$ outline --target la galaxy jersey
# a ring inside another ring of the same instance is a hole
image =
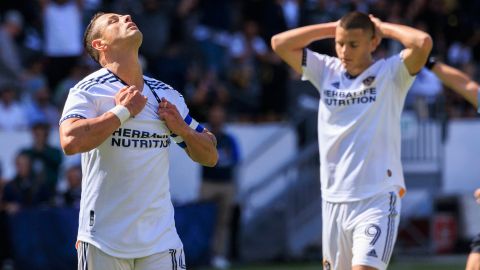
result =
[[[137,258],[172,249],[182,248],[182,244],[175,229],[173,208],[169,190],[169,164],[168,149],[172,140],[185,148],[183,140],[171,132],[157,114],[159,104],[153,93],[160,99],[164,97],[176,106],[180,114],[190,126],[200,132],[204,129],[189,116],[187,107],[182,96],[171,87],[157,80],[144,76],[144,86],[142,92],[148,99],[146,106],[138,115],[127,120],[100,145],[94,149],[82,154],[82,192],[79,221],[78,240],[88,242],[96,246],[109,255],[122,258]],[[126,86],[122,81],[107,69],[103,68],[89,75],[70,90],[64,109],[61,122],[70,118],[94,118],[103,114],[115,106],[114,96],[122,88]]]
[[[320,168],[322,195],[325,200],[332,202],[356,201],[367,198],[395,186],[401,189],[405,189],[400,152],[400,117],[406,95],[415,77],[410,75],[400,55],[395,55],[386,59],[378,60],[362,73],[356,77],[349,76],[338,58],[321,55],[305,48],[302,61],[303,75],[302,79],[310,81],[320,93],[320,98],[318,118],[318,134],[320,158]]]

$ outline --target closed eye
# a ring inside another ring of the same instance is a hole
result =
[[[119,21],[119,17],[115,15],[111,15],[113,16],[110,16],[108,20],[108,24],[112,24],[117,22]]]

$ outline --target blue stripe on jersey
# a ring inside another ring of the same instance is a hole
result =
[[[75,118],[86,119],[84,116],[77,114],[70,114],[68,115],[67,115],[64,117],[59,121],[59,125],[64,121],[71,118]]]
[[[190,125],[192,122],[193,118],[189,115],[187,115],[184,120],[187,124],[188,125]]]
[[[110,83],[112,83],[118,81],[118,79],[112,74],[108,73],[106,74],[78,83],[75,87],[76,88],[83,90],[87,90],[93,86],[97,84],[103,84],[108,81]]]
[[[204,127],[202,125],[198,124],[198,126],[194,129],[198,132],[203,132],[204,131]]]
[[[150,87],[154,89],[152,90],[174,90],[172,89],[174,88],[169,85],[160,81],[154,79],[150,79],[144,78],[144,79],[147,83],[149,86]]]
[[[186,148],[188,146],[184,143],[186,142],[181,142],[176,145],[178,145],[183,148]]]

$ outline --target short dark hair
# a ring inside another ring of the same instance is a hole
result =
[[[91,44],[93,40],[99,37],[100,33],[100,31],[94,29],[94,25],[97,19],[101,16],[105,14],[104,12],[98,12],[93,16],[84,33],[83,41],[86,52],[90,55],[92,59],[99,63],[99,53],[96,49],[92,47],[92,44]]]
[[[340,20],[339,25],[343,28],[347,30],[356,29],[361,29],[372,33],[372,35],[375,35],[375,26],[371,20],[370,20],[369,16],[363,13],[356,11],[347,14],[343,16]]]

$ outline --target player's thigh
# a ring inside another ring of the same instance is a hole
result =
[[[109,255],[105,253],[93,245],[84,242],[80,242],[77,249],[78,259],[78,270],[133,270],[133,260],[117,258]]]
[[[171,249],[168,251],[154,254],[146,257],[140,258],[135,260],[135,266],[134,270],[176,270],[187,269],[186,265],[185,260],[183,249]]]
[[[345,205],[343,204],[333,203],[322,201],[322,245],[323,265],[323,269],[346,269],[350,270],[351,266],[352,250],[352,238],[350,233],[342,228],[345,221],[340,213],[344,211]]]
[[[377,269],[386,269],[390,259],[393,250],[397,235],[400,216],[400,210],[401,204],[400,199],[396,192],[391,192],[385,195],[380,195],[373,198],[365,204],[367,208],[358,210],[362,213],[357,217],[359,221],[355,224],[355,228],[353,234],[353,253],[352,266],[368,266]]]

